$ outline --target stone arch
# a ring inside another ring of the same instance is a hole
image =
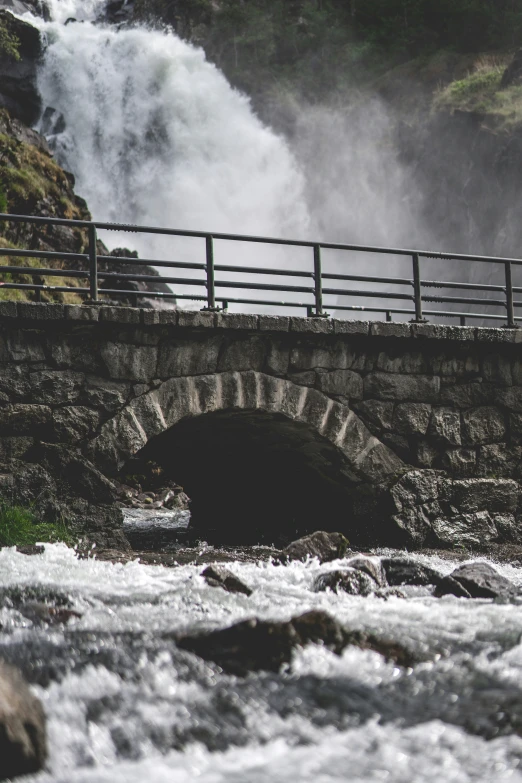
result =
[[[186,419],[220,411],[262,411],[306,424],[337,449],[351,472],[355,481],[378,483],[388,480],[404,467],[402,461],[387,447],[372,435],[360,419],[350,408],[311,388],[255,371],[243,371],[175,378],[163,382],[155,389],[135,399],[102,426],[100,434],[87,445],[87,456],[102,470],[110,475],[115,473],[152,439]]]

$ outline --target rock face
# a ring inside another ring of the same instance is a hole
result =
[[[39,771],[43,767],[47,754],[45,720],[44,711],[38,699],[34,696],[18,671],[0,661],[0,780],[10,779]]]
[[[39,461],[32,463],[26,463],[15,460],[0,465],[0,498],[8,503],[31,508],[37,521],[50,522],[65,518],[73,535],[84,537],[102,547],[113,548],[129,552],[130,546],[123,532],[123,518],[121,510],[113,504],[112,484],[81,456],[65,451],[44,449],[34,456]]]
[[[14,35],[20,42],[20,60],[16,61],[13,57],[5,54],[0,54],[0,105],[9,110],[12,115],[28,125],[32,125],[38,120],[41,110],[41,100],[36,86],[37,66],[42,50],[39,32],[31,25],[18,19],[6,10],[0,10],[0,22],[6,26],[10,34]]]

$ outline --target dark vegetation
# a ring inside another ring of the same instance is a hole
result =
[[[208,56],[225,72],[231,81],[255,97],[263,84],[280,90],[290,85],[307,98],[321,97],[373,77],[402,62],[444,50],[461,53],[514,50],[522,40],[522,8],[518,0],[247,0],[220,0],[219,4],[211,0],[136,0],[136,15],[171,25],[181,36],[204,46]]]

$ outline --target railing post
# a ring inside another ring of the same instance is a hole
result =
[[[506,293],[506,306],[508,323],[506,324],[506,328],[518,328],[515,319],[512,277],[512,271],[511,262],[505,262],[505,271]]]
[[[392,314],[389,310],[387,311],[386,312],[386,322],[392,322]]]
[[[213,237],[210,235],[206,235],[206,270],[207,280],[206,284],[207,290],[207,304],[202,310],[215,312],[220,309],[216,306],[215,296],[214,257]]]
[[[427,320],[423,318],[422,309],[422,300],[421,281],[420,272],[419,253],[412,253],[413,271],[414,300],[415,310],[415,317],[411,322],[418,323],[423,323]]]
[[[89,279],[90,283],[90,301],[94,303],[98,302],[98,271],[97,248],[97,233],[95,224],[92,222],[88,229],[88,233],[89,243],[88,250],[90,266],[90,275]]]
[[[323,311],[322,273],[321,250],[320,243],[319,244],[314,245],[314,277],[315,313],[312,312],[312,308],[308,308],[308,317],[328,317],[328,314]]]

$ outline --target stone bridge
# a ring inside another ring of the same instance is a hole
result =
[[[338,527],[360,542],[421,544],[444,540],[444,521],[488,540],[518,540],[518,482],[522,457],[522,330],[247,315],[175,310],[161,311],[121,307],[0,302],[0,461],[5,467],[49,461],[49,454],[74,454],[110,478],[129,468],[136,459],[153,459],[183,485],[192,498],[194,523],[209,534],[244,540],[259,538],[259,530],[291,534],[298,530]]]

